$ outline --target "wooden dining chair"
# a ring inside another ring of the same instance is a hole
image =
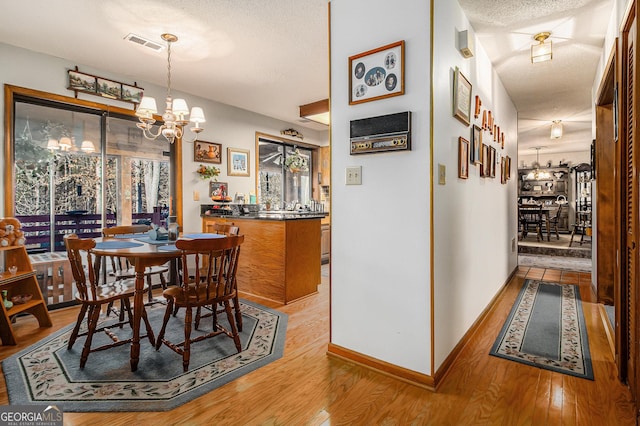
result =
[[[521,229],[521,240],[527,237],[529,230],[534,230],[536,233],[537,241],[541,241],[542,237],[542,205],[529,205],[531,206],[520,205],[518,209],[519,220]]]
[[[93,239],[81,239],[75,234],[71,234],[64,237],[66,249],[77,291],[75,298],[82,305],[75,325],[68,342],[68,351],[72,348],[79,336],[87,335],[80,359],[80,368],[84,368],[90,353],[126,344],[132,342],[131,338],[121,340],[112,330],[127,324],[132,325],[132,316],[130,298],[134,295],[135,287],[135,280],[121,280],[107,284],[100,285],[95,263],[101,261],[92,254],[97,242]],[[123,308],[127,313],[128,319],[108,322],[98,328],[98,324],[102,306],[107,305],[114,301],[120,301]],[[103,331],[111,339],[111,343],[92,348],[92,340],[95,334]],[[152,345],[155,345],[154,335],[143,306],[142,313],[142,318],[145,324],[147,335]],[[87,320],[86,331],[80,334],[80,329],[86,316]]]
[[[550,216],[549,220],[549,224],[551,229],[547,230],[550,236],[551,231],[554,231],[556,236],[559,241],[559,237],[558,226],[564,205],[562,204],[558,204],[558,208],[557,209],[552,216]]]
[[[239,235],[239,227],[234,225],[233,223],[216,223],[214,226],[214,233],[228,236],[233,235]],[[215,306],[205,306],[202,308],[212,311],[201,316],[201,307],[197,309],[194,325],[195,329],[199,329],[199,325],[202,319],[210,317],[214,311],[217,313],[222,313],[223,309],[219,309]],[[241,309],[236,287],[236,295],[233,300],[233,307],[236,317],[236,324],[240,333],[243,329]],[[221,252],[214,260],[215,261],[219,261]]]
[[[102,233],[104,237],[115,237],[119,235],[132,235],[145,234],[151,229],[151,225],[140,224],[135,225],[123,225],[103,228]],[[112,268],[116,281],[121,280],[135,278],[135,268],[128,260],[120,257],[112,256],[110,259]],[[152,277],[158,274],[163,291],[167,286],[167,281],[165,275],[169,270],[167,266],[154,266],[145,269],[145,276],[147,281],[148,295],[148,304],[154,303],[153,294]]]
[[[181,252],[181,260],[184,271],[181,285],[176,287],[170,287],[162,293],[167,300],[167,305],[161,330],[156,341],[156,350],[165,345],[183,357],[183,370],[187,372],[190,361],[190,348],[192,343],[201,341],[222,334],[232,338],[238,353],[242,350],[239,334],[231,305],[236,295],[235,279],[240,251],[240,247],[244,240],[244,235],[223,238],[195,239],[180,239],[176,241],[176,246]],[[223,305],[230,328],[223,327],[217,320],[217,315],[212,315],[213,331],[192,338],[191,333],[193,317],[193,308],[208,306],[217,306],[219,303]],[[185,309],[184,328],[184,340],[180,342],[172,342],[165,338],[166,329],[175,306]],[[214,262],[209,260],[217,257],[216,253],[221,253],[225,261]],[[190,271],[195,278],[190,279]],[[205,274],[201,275],[204,266]]]

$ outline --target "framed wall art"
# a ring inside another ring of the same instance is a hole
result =
[[[489,146],[485,144],[481,144],[481,170],[480,177],[490,177],[491,170],[490,161],[490,151]]]
[[[194,143],[194,162],[204,162],[218,164],[222,164],[222,145],[217,143],[208,142],[196,140]]]
[[[250,154],[249,150],[233,148],[227,148],[227,175],[232,176],[249,176],[250,174],[249,170]]]
[[[470,124],[471,106],[471,98],[472,86],[466,77],[462,74],[458,68],[456,68],[454,74],[453,89],[453,116],[468,126]]]
[[[458,173],[458,177],[462,179],[468,179],[469,175],[469,141],[459,136],[459,150]]]
[[[79,72],[75,70],[68,70],[68,76],[69,82],[68,89],[71,90],[88,93],[95,94],[96,92],[96,78],[95,76]]]
[[[490,147],[490,161],[489,165],[490,169],[490,177],[495,178],[496,174],[496,165],[497,159],[496,154],[496,150],[494,147]]]
[[[481,164],[481,157],[482,135],[482,130],[478,125],[473,125],[471,132],[470,162],[472,164],[477,164],[475,165]]]
[[[349,85],[350,91],[349,104],[352,105],[404,94],[404,40],[349,57]]]
[[[115,99],[122,99],[121,83],[113,81],[98,77],[97,80],[97,93],[104,97]]]

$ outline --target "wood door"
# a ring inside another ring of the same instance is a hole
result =
[[[636,48],[637,25],[635,4],[631,11],[622,36],[622,67],[621,96],[622,100],[621,123],[622,133],[619,164],[620,176],[621,201],[620,205],[621,213],[620,242],[621,252],[620,261],[620,287],[621,307],[619,315],[621,327],[621,358],[620,362],[622,378],[626,378],[638,408],[637,400],[640,394],[638,386],[640,384],[638,367],[640,360],[638,345],[640,333],[638,318],[638,271],[637,252],[638,214],[638,181],[636,172],[638,159],[635,150],[635,140],[638,129],[638,121],[634,116],[637,106],[636,83],[636,68],[637,56]]]

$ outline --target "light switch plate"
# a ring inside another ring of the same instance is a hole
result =
[[[362,170],[362,166],[350,166],[346,168],[346,185],[362,185],[362,175],[361,177]]]
[[[438,181],[439,185],[445,185],[446,183],[446,166],[442,164],[438,164]]]
[[[194,190],[193,193],[193,200],[195,201],[199,201],[200,199],[199,191],[198,190]]]

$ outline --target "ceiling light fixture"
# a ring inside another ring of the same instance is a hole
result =
[[[558,139],[562,137],[563,133],[563,126],[561,122],[561,120],[554,120],[551,125],[551,128],[550,139]]]
[[[550,174],[544,171],[540,171],[539,166],[539,150],[546,147],[541,146],[539,147],[533,147],[536,151],[536,161],[534,164],[535,169],[528,174],[526,178],[529,180],[533,180],[550,179]]]
[[[167,87],[166,108],[162,118],[164,124],[160,125],[156,134],[152,130],[152,126],[155,122],[153,115],[157,113],[157,110],[155,98],[151,97],[143,96],[136,113],[140,121],[136,126],[143,130],[143,135],[148,139],[153,140],[157,139],[160,135],[164,136],[169,143],[173,143],[176,138],[182,138],[184,128],[190,120],[195,126],[189,129],[195,136],[191,142],[195,141],[199,133],[204,130],[199,124],[206,122],[202,108],[198,107],[192,107],[189,121],[185,118],[190,113],[185,99],[172,99],[171,94],[171,44],[178,40],[176,35],[165,33],[160,36],[167,44]]]
[[[323,100],[304,105],[299,106],[300,117],[316,122],[326,125],[330,125],[329,102],[328,98]]]
[[[552,42],[550,39],[547,44],[545,41],[550,37],[551,33],[549,32],[542,32],[532,36],[539,43],[531,45],[531,63],[537,63],[552,60],[553,56],[552,51]]]

